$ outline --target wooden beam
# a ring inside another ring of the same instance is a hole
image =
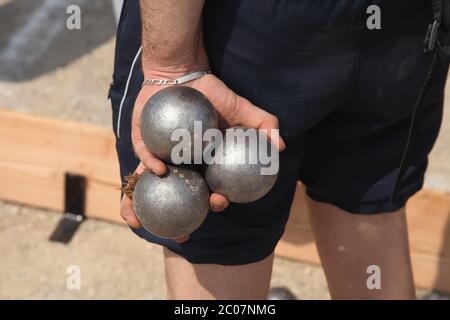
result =
[[[98,218],[120,222],[119,212],[120,186],[120,178],[114,138],[111,129],[73,122],[37,117],[5,110],[0,110],[0,147],[2,151],[0,155],[0,181],[6,182],[0,185],[0,198],[6,200],[62,211],[64,203],[64,172],[70,172],[84,175],[87,179],[87,189],[86,216],[94,218]]]
[[[30,166],[19,166],[11,164],[0,163],[0,181],[6,181],[8,182],[0,185],[0,199],[11,201],[31,206],[35,206],[54,210],[60,212],[64,211],[64,172],[56,169]],[[122,223],[119,213],[120,207],[120,192],[117,185],[110,184],[87,177],[86,196],[86,215],[91,218],[113,221],[118,223]]]
[[[64,200],[64,172],[83,174],[87,180],[86,216],[121,223],[119,215],[120,182],[118,162],[115,151],[115,140],[111,129],[84,124],[38,117],[0,109],[0,177],[0,199],[62,211]],[[416,285],[428,289],[432,288],[450,293],[450,195],[428,190],[423,190],[410,200],[407,205],[411,250]],[[303,187],[299,183],[286,231],[276,250],[277,255],[316,264],[320,262],[308,222]]]
[[[110,129],[74,122],[57,120],[23,114],[5,110],[0,110],[0,146],[4,148],[0,154],[0,163],[8,163],[23,167],[44,168],[51,168],[56,170],[76,172],[106,183],[119,184],[120,179],[113,135]]]

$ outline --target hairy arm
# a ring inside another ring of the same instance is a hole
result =
[[[142,23],[142,48],[143,52],[142,59],[143,70],[145,75],[149,74],[154,75],[158,73],[178,73],[182,74],[193,70],[208,69],[208,60],[203,46],[202,31],[202,13],[204,0],[140,0]]]

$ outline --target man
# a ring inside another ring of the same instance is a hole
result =
[[[134,171],[141,172],[145,167],[161,176],[167,168],[144,147],[139,128],[139,117],[146,100],[165,85],[142,85],[144,80],[177,78],[196,71],[212,70],[212,74],[205,75],[185,84],[203,92],[215,106],[224,126],[243,125],[255,128],[280,129],[281,138],[272,137],[281,151],[279,178],[271,192],[256,202],[244,205],[231,204],[221,194],[212,194],[210,201],[212,211],[199,229],[186,238],[170,240],[158,238],[141,228],[134,214],[130,199],[123,197],[121,215],[136,234],[147,240],[164,246],[168,298],[183,299],[265,299],[269,288],[274,248],[283,233],[298,177],[306,186],[311,224],[332,297],[336,299],[411,299],[415,297],[410,260],[404,207],[407,200],[422,187],[428,155],[435,141],[442,117],[443,93],[448,67],[448,59],[442,52],[448,19],[443,19],[439,29],[439,44],[435,45],[429,31],[425,51],[423,42],[433,18],[430,1],[424,0],[326,0],[322,1],[304,0],[233,0],[221,1],[143,0],[125,1],[118,30],[114,78],[110,93],[122,177]],[[381,273],[381,288],[369,289],[367,285],[367,268],[376,265]],[[379,10],[380,28],[368,28],[368,7]]]

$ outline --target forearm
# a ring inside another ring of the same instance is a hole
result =
[[[201,18],[204,2],[204,0],[140,0],[142,27],[142,63],[144,75],[159,73],[182,73],[201,68],[206,69],[208,65],[207,57],[203,46]]]

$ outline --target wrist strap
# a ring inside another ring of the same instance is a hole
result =
[[[147,79],[143,81],[142,86],[143,87],[147,85],[180,85],[190,81],[192,81],[202,77],[208,74],[211,74],[211,70],[208,70],[204,71],[195,71],[184,75],[176,79]]]

